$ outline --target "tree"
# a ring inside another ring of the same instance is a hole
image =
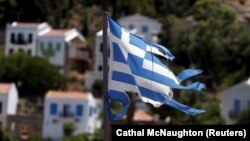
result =
[[[96,97],[103,97],[103,81],[101,80],[97,80],[93,83],[92,88],[94,91],[95,98]]]
[[[147,15],[152,16],[156,14],[154,5],[153,1],[149,0],[142,0],[138,1],[130,0],[123,1],[125,0],[118,0],[113,3],[110,4],[112,4],[113,14],[114,18],[117,18],[126,15],[128,15],[136,13],[141,13]],[[121,9],[123,10],[120,10]]]
[[[66,122],[65,124],[64,122],[63,129],[64,136],[68,137],[73,135],[74,130],[75,132],[76,126],[73,122]]]
[[[82,134],[79,135],[71,136],[64,137],[62,141],[89,141],[88,137],[86,136],[88,135]]]
[[[98,129],[97,129],[94,134],[93,137],[92,141],[103,141],[104,137],[104,129],[102,128]]]
[[[173,23],[177,20],[171,20],[168,16],[167,22],[164,24],[162,36],[162,44],[167,45],[176,57],[175,64],[180,66],[201,68],[204,72],[200,79],[206,82],[206,85],[209,91],[214,91],[218,90],[223,86],[231,85],[242,80],[247,76],[247,72],[250,70],[249,63],[245,60],[249,59],[250,50],[248,49],[250,45],[249,35],[250,34],[244,31],[244,26],[236,21],[236,12],[230,7],[216,0],[197,0],[192,9],[192,16],[189,20],[185,19],[181,21],[185,22],[187,26],[180,30],[176,30],[180,24]]]
[[[0,140],[3,141],[14,141],[13,136],[12,138],[11,134],[4,130],[4,129],[1,125],[0,127]]]
[[[172,1],[164,0],[154,0],[154,3],[155,9],[158,15],[165,17],[167,15],[175,15],[179,17],[181,17],[186,16],[190,14],[192,10],[191,8],[196,1],[197,0],[184,0],[186,1],[180,0],[170,0]]]
[[[35,3],[36,5],[43,15],[46,15],[46,21],[48,21],[53,27],[60,28],[65,27],[66,23],[67,23],[65,19],[66,19],[67,12],[69,11],[70,7],[72,7],[72,2],[68,0],[59,0],[55,1],[45,0],[47,1],[41,0],[36,0]]]
[[[42,95],[46,93],[47,91],[52,89],[56,90],[61,89],[65,89],[66,86],[64,77],[60,74],[58,68],[52,65],[45,59],[37,57],[31,57],[24,54],[16,54],[9,56],[5,57],[1,56],[0,59],[0,78],[1,82],[13,82],[17,85],[20,96],[29,96]]]
[[[42,138],[41,136],[34,134],[36,135],[29,135],[29,137],[27,141],[54,141],[50,138]]]
[[[249,108],[245,110],[241,113],[237,123],[240,124],[250,124],[250,108]]]

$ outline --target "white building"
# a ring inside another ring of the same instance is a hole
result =
[[[97,32],[95,36],[94,54],[94,63],[93,70],[91,71],[86,72],[85,75],[86,80],[85,81],[85,88],[90,90],[92,88],[92,84],[93,86],[95,80],[102,80],[103,78],[103,31],[101,30]]]
[[[14,83],[0,83],[0,126],[6,126],[7,122],[7,116],[10,115],[15,115],[17,112],[18,96],[18,92],[16,87]]]
[[[136,34],[140,36],[141,35],[148,40],[156,43],[158,42],[158,38],[157,35],[161,32],[162,24],[156,20],[152,18],[139,14],[133,14],[135,15],[130,15],[125,17],[121,17],[118,21],[123,27],[129,30],[133,30],[136,29]]]
[[[84,53],[79,50],[78,49],[80,45],[81,42],[85,42],[85,39],[77,30],[73,29],[70,30],[66,29],[53,29],[43,35],[39,36],[38,41],[38,47],[37,56],[48,58],[51,63],[57,66],[64,68],[63,72],[65,70],[69,62],[69,59],[73,59],[77,57],[80,57],[77,59],[83,60],[89,58],[84,58]]]
[[[242,111],[247,110],[245,109],[250,108],[250,79],[246,80],[248,81],[244,81],[223,91],[222,93],[221,102],[221,115],[227,124],[232,124],[236,123],[237,120]]]
[[[73,123],[76,127],[74,133],[74,134],[89,133],[93,133],[95,129],[99,127],[101,123],[97,120],[98,118],[97,106],[96,102],[91,93],[75,92],[66,92],[54,91],[50,91],[46,94],[44,106],[43,132],[43,136],[44,138],[49,137],[55,140],[59,140],[64,136],[63,134],[64,124],[69,122]]]
[[[20,52],[24,52],[30,55],[34,56],[38,56],[48,58],[51,63],[62,68],[61,71],[63,74],[67,67],[69,60],[72,59],[83,60],[88,62],[89,58],[87,53],[80,48],[85,45],[86,42],[84,37],[75,29],[53,29],[46,23],[26,23],[14,22],[7,25],[6,31],[5,46],[5,55],[9,55],[13,53]]]
[[[5,55],[9,55],[16,52],[25,52],[29,54],[30,55],[35,56],[37,51],[36,49],[37,41],[39,37],[38,36],[42,35],[48,32],[52,28],[46,23],[26,23],[18,22],[14,22],[10,24],[7,24],[5,40]]]

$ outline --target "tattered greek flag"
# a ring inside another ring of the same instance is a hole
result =
[[[180,85],[181,81],[201,73],[201,70],[189,69],[182,71],[179,75],[175,76],[175,75],[166,64],[163,63],[159,57],[172,61],[175,58],[172,54],[167,48],[157,44],[152,43],[129,32],[125,29],[109,18],[109,27],[110,35],[109,33],[110,49],[109,71],[109,75],[108,98],[111,100],[116,100],[121,102],[124,106],[122,110],[116,115],[110,112],[110,119],[114,120],[123,118],[127,111],[129,103],[129,99],[125,92],[132,92],[137,93],[140,99],[144,102],[150,103],[156,107],[158,107],[164,104],[191,115],[196,115],[205,111],[193,108],[192,108],[182,104],[176,101],[172,98],[172,92],[171,88],[178,89],[188,89],[195,90],[199,91],[204,88],[204,84],[197,82],[186,86]]]

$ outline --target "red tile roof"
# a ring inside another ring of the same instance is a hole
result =
[[[67,31],[68,33],[69,29],[53,29],[51,30],[47,33],[42,36],[64,36]]]
[[[136,121],[153,121],[153,117],[150,115],[144,110],[140,109],[141,110],[136,110],[134,114],[133,120]]]
[[[15,22],[14,24],[17,26],[24,26],[28,27],[29,26],[37,26],[41,24],[42,23],[38,23],[26,22]]]
[[[8,94],[9,91],[11,87],[12,83],[0,83],[0,95],[3,94]]]
[[[63,92],[65,91],[49,91],[48,93],[47,91],[46,98],[59,99],[79,99],[86,100],[90,94],[90,93],[85,92],[69,91]]]

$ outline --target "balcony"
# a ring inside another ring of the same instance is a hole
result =
[[[74,118],[74,114],[71,112],[59,112],[59,117],[62,118]]]
[[[52,122],[57,123],[58,121],[67,122],[79,122],[82,120],[80,119],[75,116],[74,115],[73,113],[69,112],[59,112],[59,118],[54,119],[54,121]]]

